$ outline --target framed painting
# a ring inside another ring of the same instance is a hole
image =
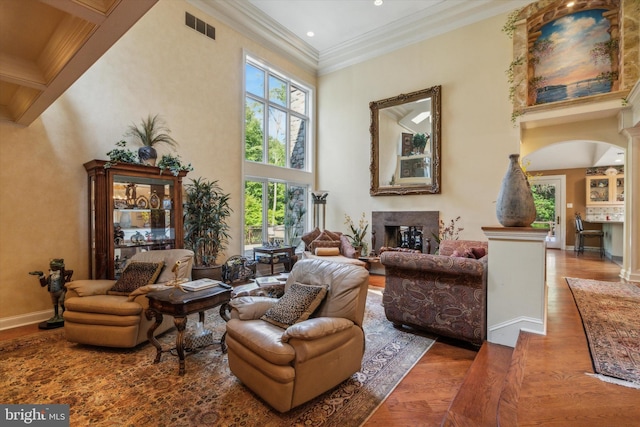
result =
[[[538,111],[548,105],[582,102],[595,99],[623,98],[631,89],[640,75],[638,63],[623,60],[625,51],[637,49],[639,37],[638,26],[630,25],[635,21],[630,18],[637,12],[632,0],[601,0],[597,2],[574,2],[573,6],[553,0],[539,0],[514,13],[505,27],[513,34],[514,59],[509,70],[514,116],[530,111]]]

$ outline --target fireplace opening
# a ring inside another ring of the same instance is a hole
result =
[[[430,245],[431,247],[430,237],[425,237],[421,226],[385,226],[384,244],[380,246],[395,248],[414,249],[426,253],[430,252]]]
[[[407,211],[403,212],[395,211],[389,211],[387,212],[372,212],[372,248],[375,254],[379,254],[382,246],[397,248],[417,249],[425,253],[432,253],[436,246],[432,241],[434,235],[437,236],[439,232],[439,211]]]

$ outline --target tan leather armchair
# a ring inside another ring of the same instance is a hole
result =
[[[328,285],[329,289],[324,299],[310,318],[283,329],[259,318],[278,300],[266,297],[240,297],[231,301],[231,318],[226,325],[227,331],[228,358],[231,371],[250,389],[278,411],[285,412],[315,397],[339,384],[361,369],[361,363],[365,346],[365,340],[362,325],[368,287],[368,273],[363,267],[320,260],[302,260],[295,264],[285,286],[285,293],[295,283],[314,285]]]
[[[109,347],[130,348],[147,341],[147,331],[155,319],[148,320],[145,315],[145,311],[148,307],[147,293],[174,279],[175,275],[172,269],[179,260],[178,278],[190,279],[194,253],[185,249],[170,249],[141,252],[131,257],[130,262],[163,262],[164,266],[154,285],[145,286],[134,291],[128,295],[114,295],[108,293],[116,282],[115,280],[76,280],[66,284],[67,290],[65,299],[64,326],[67,341],[78,343]],[[173,317],[164,316],[163,322],[155,331],[156,336],[174,326]]]

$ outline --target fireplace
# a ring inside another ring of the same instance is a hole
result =
[[[416,247],[426,254],[429,245],[432,253],[436,250],[436,245],[432,235],[438,235],[439,231],[439,211],[387,211],[385,212],[372,212],[372,246],[376,254],[379,254],[380,247],[384,246],[391,247],[402,247],[403,243],[413,249],[417,240],[420,247]]]

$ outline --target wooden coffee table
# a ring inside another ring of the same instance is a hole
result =
[[[220,314],[226,321],[225,306],[230,301],[231,289],[220,286],[210,288],[193,292],[185,292],[177,288],[153,292],[146,295],[149,300],[149,307],[145,313],[148,320],[155,318],[155,322],[150,327],[147,333],[148,340],[156,347],[157,351],[154,363],[159,363],[162,353],[170,350],[164,350],[154,335],[154,331],[162,322],[164,314],[173,316],[175,325],[177,329],[176,348],[179,360],[179,375],[184,375],[185,367],[184,334],[188,314],[199,312],[199,322],[204,323],[204,311],[220,306]],[[227,351],[223,336],[220,342],[222,352]]]

